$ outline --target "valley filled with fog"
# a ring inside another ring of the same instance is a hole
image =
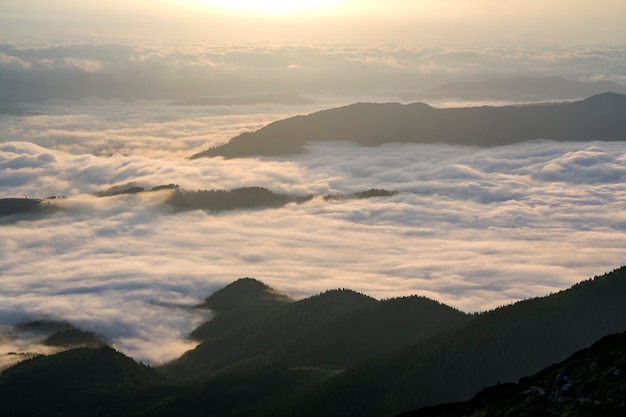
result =
[[[0,3],[0,416],[316,416],[475,415],[492,411],[515,415],[622,415],[626,393],[624,366],[626,311],[626,5],[624,0],[572,1],[354,0],[112,0],[104,2],[26,0]]]
[[[535,141],[514,145],[482,148],[445,145],[401,144],[361,147],[345,142],[310,143],[305,153],[292,156],[232,159],[212,158],[188,159],[192,154],[226,141],[241,132],[255,130],[275,120],[351,102],[350,98],[328,98],[298,105],[260,104],[227,106],[175,105],[168,101],[84,99],[47,101],[20,106],[20,112],[0,115],[0,198],[63,196],[49,201],[62,210],[35,217],[0,217],[0,269],[2,273],[2,334],[0,344],[15,351],[31,349],[32,334],[17,332],[10,326],[37,318],[65,320],[103,336],[110,344],[139,360],[158,363],[171,359],[193,346],[184,337],[211,314],[191,308],[214,291],[241,277],[254,277],[297,298],[312,295],[331,288],[350,288],[380,299],[417,293],[466,311],[482,311],[522,299],[549,294],[623,264],[626,226],[626,149],[622,142],[567,142]],[[200,210],[178,211],[166,203],[171,190],[96,198],[97,192],[128,183],[146,188],[175,183],[183,190],[219,189],[258,186],[280,193],[314,198],[273,208],[213,212]],[[374,188],[398,191],[396,195],[363,199],[323,199],[326,195],[356,193]]]

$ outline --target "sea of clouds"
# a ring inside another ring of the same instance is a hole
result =
[[[302,44],[174,42],[166,43],[113,40],[64,41],[27,39],[20,42],[0,42],[0,85],[4,91],[0,98],[0,106],[17,102],[54,98],[77,99],[89,97],[132,99],[181,99],[208,96],[287,92],[308,95],[346,95],[378,98],[419,97],[420,91],[443,83],[523,76],[545,77],[553,76],[582,81],[610,80],[620,82],[626,82],[626,58],[623,45],[575,45],[527,47],[494,43],[487,45],[432,45],[333,43]]]
[[[419,293],[466,311],[477,311],[564,289],[579,281],[623,265],[626,253],[626,148],[622,142],[560,143],[545,140],[495,148],[479,148],[439,145],[395,144],[366,148],[347,143],[312,143],[305,154],[282,158],[208,159],[189,160],[187,155],[244,130],[257,128],[270,120],[316,109],[314,104],[298,108],[271,106],[250,108],[174,107],[166,103],[87,102],[31,106],[32,115],[3,115],[0,127],[0,197],[68,196],[53,201],[64,210],[38,219],[5,218],[0,225],[0,325],[10,326],[36,318],[63,319],[104,336],[106,341],[137,359],[157,363],[171,359],[193,346],[184,337],[210,314],[191,308],[212,292],[240,277],[255,277],[297,298],[342,286],[379,298]],[[92,195],[97,191],[129,182],[145,187],[174,183],[185,189],[229,189],[257,184],[277,192],[300,195],[360,192],[374,187],[400,191],[396,196],[382,198],[328,201],[321,198],[280,208],[212,213],[201,211],[176,212],[165,203],[169,191],[99,198]],[[34,349],[21,335],[6,336],[2,342],[6,350]]]
[[[41,335],[18,331],[14,325],[35,319],[65,320],[102,335],[108,343],[139,360],[157,364],[174,358],[194,345],[184,337],[211,314],[192,308],[214,291],[242,276],[255,277],[298,299],[337,287],[350,288],[378,298],[422,294],[466,311],[481,311],[522,299],[547,294],[623,265],[626,253],[626,147],[623,142],[558,143],[546,140],[493,148],[403,144],[364,148],[347,143],[311,143],[305,154],[281,158],[187,159],[193,154],[275,120],[359,100],[381,101],[461,77],[468,80],[501,75],[562,75],[572,79],[625,81],[626,65],[623,48],[586,46],[530,50],[496,46],[476,48],[336,45],[154,45],[123,42],[30,42],[0,44],[0,198],[66,196],[51,201],[64,209],[39,218],[0,218],[0,367],[14,358],[6,353],[51,350],[34,344]],[[146,188],[173,183],[185,189],[226,189],[258,185],[280,193],[320,196],[305,203],[264,210],[240,210],[215,214],[202,211],[177,212],[167,205],[168,191],[98,198],[93,193],[130,182]],[[316,99],[312,104],[294,105],[216,106],[172,105],[173,100],[211,96],[290,92]],[[373,187],[399,191],[393,197],[325,201],[322,195],[365,191]]]

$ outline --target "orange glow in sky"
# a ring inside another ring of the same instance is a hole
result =
[[[110,0],[104,2],[86,2],[82,0],[22,0],[0,2],[0,37],[4,40],[23,37],[74,38],[83,39],[88,36],[170,40],[255,41],[316,41],[422,43],[465,44],[475,42],[501,42],[507,44],[562,44],[587,42],[619,43],[626,39],[626,0],[553,0],[539,4],[522,0],[499,1],[495,0],[199,0]]]
[[[208,6],[213,6],[225,11],[229,11],[248,14],[278,15],[306,13],[317,13],[327,11],[339,5],[340,0],[266,0],[262,1],[254,0],[200,0],[200,2]]]

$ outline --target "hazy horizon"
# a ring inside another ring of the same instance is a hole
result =
[[[124,2],[117,0],[97,4],[70,0],[50,2],[31,0],[16,2],[3,1],[0,36],[5,39],[19,37],[44,37],[48,39],[98,37],[168,41],[243,42],[253,41],[278,42],[294,41],[299,42],[323,41],[340,42],[386,42],[417,44],[436,42],[441,44],[492,43],[515,43],[525,45],[549,45],[585,43],[621,43],[626,37],[623,19],[626,14],[626,5],[618,0],[603,0],[594,2],[557,0],[541,3],[517,0],[504,3],[492,0],[482,0],[469,3],[461,0],[394,0],[382,2],[357,0],[295,1],[271,1],[169,0]]]

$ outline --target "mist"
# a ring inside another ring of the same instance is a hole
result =
[[[380,299],[413,294],[427,296],[465,311],[482,311],[523,299],[549,294],[622,265],[626,254],[626,149],[623,142],[555,142],[544,140],[491,148],[410,144],[363,147],[341,142],[309,143],[304,153],[287,157],[189,159],[192,155],[280,119],[357,102],[425,102],[437,107],[515,104],[531,89],[533,103],[578,99],[594,89],[623,89],[626,82],[623,3],[615,1],[533,4],[455,1],[340,2],[320,13],[272,16],[221,10],[199,1],[111,2],[93,5],[72,0],[51,3],[32,0],[0,5],[0,198],[41,198],[60,209],[44,213],[0,217],[0,367],[29,352],[51,353],[39,335],[21,331],[15,326],[33,319],[61,320],[98,334],[107,343],[138,360],[159,365],[196,346],[185,337],[213,313],[193,308],[216,290],[241,277],[254,277],[298,299],[333,288],[349,288]],[[190,191],[260,186],[277,193],[313,198],[281,207],[226,211],[179,210],[167,203],[171,190],[103,197],[96,193],[118,186],[155,187],[169,183]],[[398,192],[388,197],[326,200],[323,196],[357,193],[374,188]],[[515,85],[516,97],[503,95],[501,85]],[[502,94],[479,95],[485,85]]]
[[[0,226],[0,269],[2,273],[2,326],[42,317],[64,320],[102,335],[108,343],[137,359],[156,364],[172,359],[193,346],[184,337],[210,314],[192,308],[214,291],[241,277],[254,277],[299,299],[332,288],[350,288],[380,299],[418,293],[467,311],[481,311],[526,298],[545,295],[621,265],[624,260],[626,152],[621,142],[568,143],[539,141],[493,148],[408,144],[392,144],[370,148],[339,142],[309,144],[306,153],[287,158],[187,159],[197,148],[208,146],[207,131],[217,142],[237,132],[262,126],[267,120],[315,108],[316,104],[295,108],[264,106],[250,108],[247,118],[239,108],[208,111],[203,105],[169,112],[167,103],[145,105],[132,117],[119,109],[137,104],[86,101],[67,105],[73,110],[60,112],[58,104],[37,106],[40,115],[3,116],[0,150],[0,197],[68,197],[49,201],[63,209],[42,217],[4,217]],[[173,210],[166,202],[171,190],[100,198],[93,193],[130,182],[148,188],[173,183],[187,190],[224,189],[256,185],[281,193],[318,196],[309,201],[275,208],[218,212]],[[324,200],[323,195],[357,193],[374,187],[398,191],[397,195],[359,200]]]
[[[292,93],[324,103],[364,101],[397,101],[402,100],[419,101],[430,97],[427,90],[449,82],[482,81],[520,76],[533,77],[561,77],[569,80],[626,82],[626,67],[622,45],[571,45],[528,47],[517,44],[437,45],[427,44],[293,43],[222,43],[174,42],[166,43],[100,40],[88,42],[49,41],[7,42],[0,44],[0,84],[4,93],[0,96],[0,112],[24,112],[19,103],[34,103],[52,99],[165,100],[197,99],[204,97]],[[149,112],[136,105],[131,114],[140,119]],[[547,95],[536,100],[555,99]],[[453,92],[446,99],[456,98]]]

